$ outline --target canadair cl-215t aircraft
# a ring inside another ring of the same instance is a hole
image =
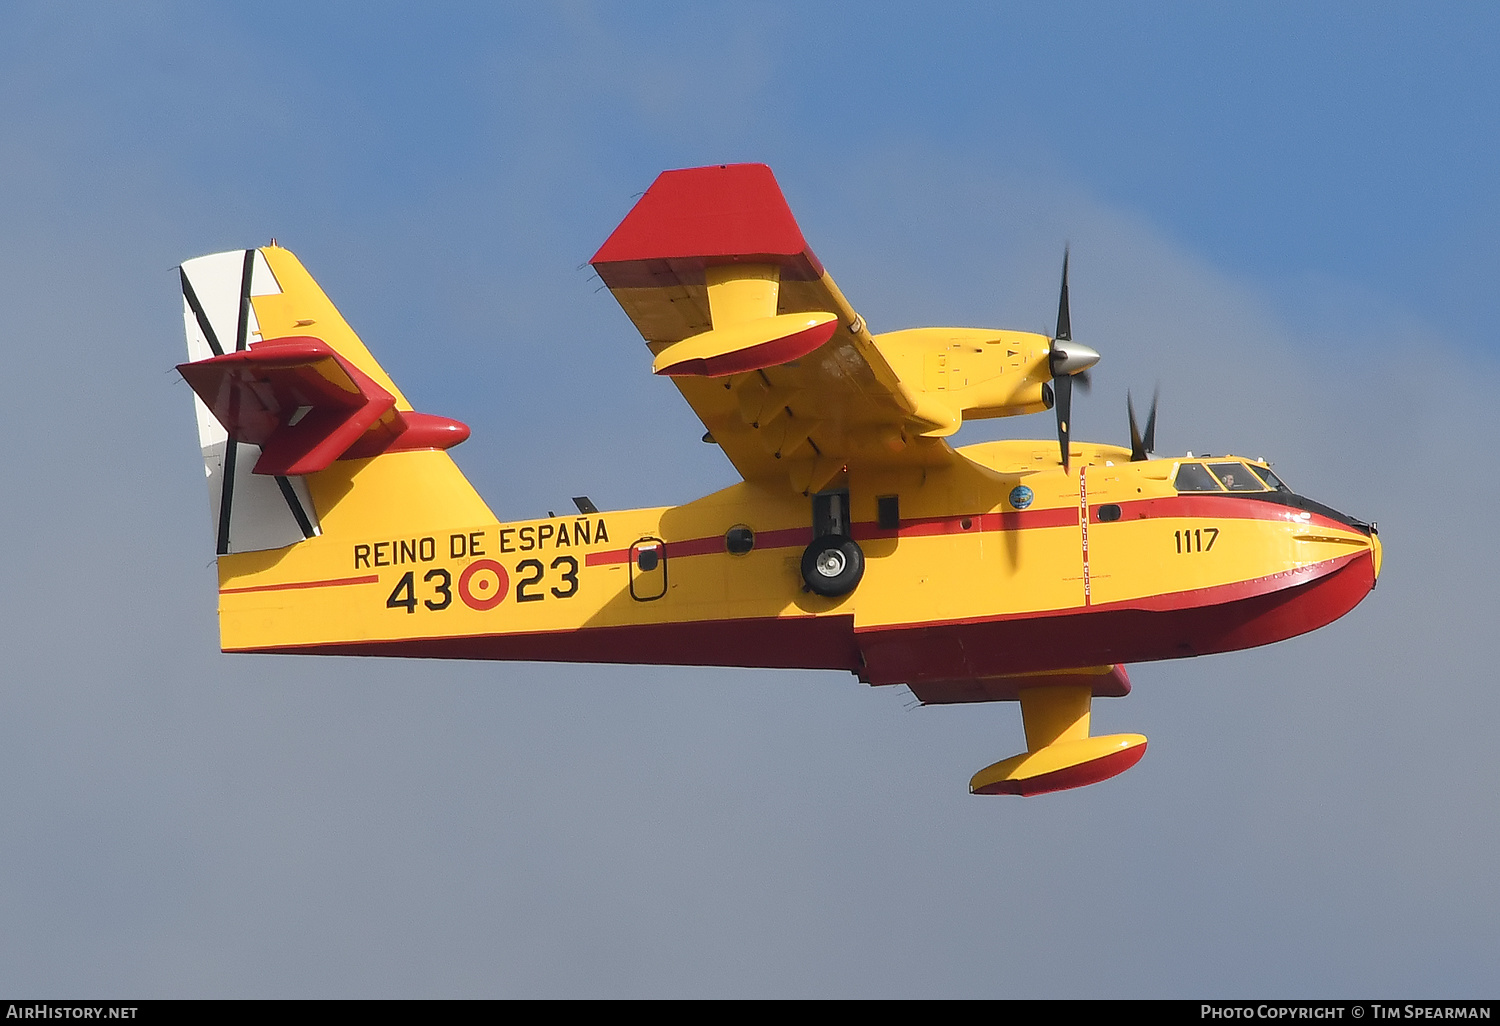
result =
[[[195,393],[217,545],[221,648],[243,652],[839,669],[871,685],[905,684],[924,704],[1019,701],[1028,750],[977,772],[973,793],[1030,795],[1098,782],[1135,765],[1147,745],[1141,734],[1089,735],[1091,699],[1128,693],[1127,664],[1262,646],[1318,628],[1349,612],[1375,585],[1382,553],[1375,527],[1291,492],[1263,462],[1235,457],[1152,459],[1155,401],[1142,432],[1130,410],[1131,447],[1078,443],[1068,435],[1073,381],[1100,357],[1071,338],[1065,258],[1056,334],[932,327],[873,334],[806,244],[769,167],[731,165],[663,172],[594,256],[591,263],[648,344],[655,373],[672,379],[743,480],[684,506],[600,512],[580,497],[578,515],[500,523],[445,451],[469,436],[463,423],[414,409],[296,258],[277,245],[200,257],[180,268],[190,361],[178,368]],[[1058,441],[995,441],[955,448],[946,441],[965,421],[1051,410]]]

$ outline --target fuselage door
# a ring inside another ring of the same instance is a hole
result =
[[[638,601],[649,601],[661,598],[667,590],[667,575],[665,543],[659,538],[644,538],[632,544],[630,552],[630,589],[632,597]]]

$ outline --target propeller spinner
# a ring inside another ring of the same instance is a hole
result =
[[[1086,372],[1101,358],[1096,351],[1072,340],[1068,286],[1068,271],[1069,255],[1065,249],[1056,333],[1049,349],[1049,361],[1062,464],[1066,473],[1069,467],[1069,441],[1072,387],[1075,376],[1080,379],[1080,385],[1087,391],[1091,385]]]

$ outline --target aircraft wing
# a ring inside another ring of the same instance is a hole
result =
[[[859,316],[809,248],[769,167],[757,163],[669,171],[661,174],[590,261],[655,354],[655,373],[671,376],[718,445],[746,480],[788,480],[798,492],[818,491],[849,465],[938,466],[959,458],[942,438],[958,428],[958,416],[905,386]]]

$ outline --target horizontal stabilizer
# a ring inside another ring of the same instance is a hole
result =
[[[246,349],[180,365],[178,370],[234,441],[260,445],[262,453],[253,470],[256,474],[289,476],[316,473],[340,458],[361,458],[400,449],[447,448],[469,437],[468,427],[445,418],[394,410],[395,397],[321,339],[308,336],[292,336],[256,342]]]

